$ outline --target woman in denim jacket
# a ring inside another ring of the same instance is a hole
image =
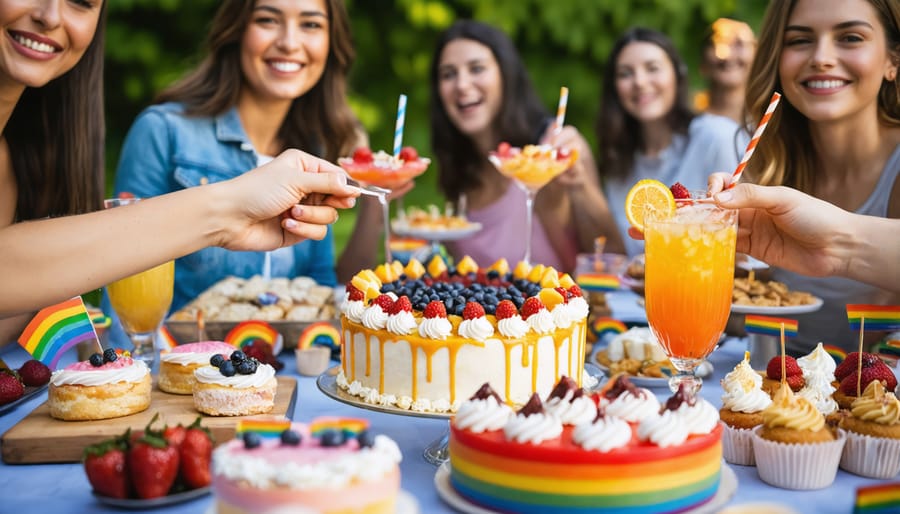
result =
[[[350,155],[355,148],[367,145],[367,139],[346,101],[346,77],[354,56],[346,10],[341,0],[247,0],[225,2],[214,17],[207,39],[207,55],[197,68],[158,96],[158,103],[139,114],[125,141],[117,171],[115,189],[144,198],[233,178],[263,163],[287,148],[297,148],[334,162],[340,155]],[[177,260],[172,310],[176,310],[227,275],[308,276],[325,285],[335,285],[336,279],[332,230],[322,241],[307,241],[272,252],[236,252],[210,247]],[[374,262],[380,229],[379,205],[370,199],[361,203],[360,219],[368,220],[363,230],[358,225],[337,268],[342,280]]]

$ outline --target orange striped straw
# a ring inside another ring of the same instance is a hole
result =
[[[562,130],[564,123],[566,112],[567,107],[568,95],[569,91],[567,87],[563,86],[560,90],[560,95],[558,107],[556,116],[555,125],[555,132],[558,133]]]
[[[752,137],[746,149],[742,159],[733,174],[733,180],[729,187],[733,187],[738,183],[745,168],[749,160],[753,154],[761,136],[779,103],[781,96],[778,92],[774,92],[769,104]]]

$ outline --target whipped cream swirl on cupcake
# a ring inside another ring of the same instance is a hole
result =
[[[592,422],[577,425],[572,432],[573,441],[584,449],[605,452],[626,446],[632,438],[632,429],[628,422],[616,416],[605,415],[601,410]]]
[[[722,379],[721,384],[724,391],[722,398],[724,408],[735,412],[754,413],[759,412],[771,405],[771,398],[762,388],[762,376],[752,369],[749,363],[749,355],[745,355],[744,359],[730,372]]]

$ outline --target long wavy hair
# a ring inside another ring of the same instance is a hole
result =
[[[430,73],[430,113],[432,150],[438,165],[438,185],[446,197],[455,202],[461,193],[478,188],[482,180],[480,172],[487,161],[487,156],[480,153],[474,141],[458,129],[451,121],[444,107],[439,91],[439,76],[440,58],[445,47],[454,40],[463,39],[474,41],[489,48],[498,64],[502,82],[502,98],[499,111],[494,121],[494,133],[498,134],[500,139],[514,146],[522,146],[536,142],[544,125],[548,119],[548,114],[535,91],[523,62],[511,40],[501,30],[486,24],[471,20],[460,20],[443,32],[439,38],[433,55]],[[491,142],[492,146],[499,144],[499,140]]]
[[[279,130],[278,136],[287,148],[299,148],[332,161],[351,152],[356,141],[360,125],[347,102],[347,76],[355,55],[346,8],[341,0],[325,0],[329,22],[329,51],[322,77],[306,94],[294,99],[287,115]],[[217,116],[236,106],[244,80],[240,60],[241,40],[250,22],[256,0],[225,0],[213,18],[205,44],[206,55],[197,68],[158,95],[156,101],[160,103],[174,101],[184,103],[187,114],[193,116]]]
[[[814,153],[810,151],[812,144],[808,119],[784,98],[768,123],[765,137],[761,138],[756,148],[754,157],[748,164],[745,173],[750,181],[766,185],[786,185],[808,193],[813,192],[817,167]],[[782,90],[779,74],[779,60],[784,46],[783,37],[791,13],[796,4],[796,0],[772,0],[766,12],[759,35],[757,53],[752,65],[747,90],[746,105],[749,119],[757,121],[762,117],[774,92]],[[886,34],[886,46],[896,63],[900,64],[900,4],[895,0],[868,0],[875,10]],[[889,126],[900,126],[900,74],[892,81],[884,80],[878,94],[878,121]]]
[[[105,195],[103,73],[106,5],[103,1],[94,38],[82,57],[71,70],[41,87],[26,88],[14,109],[3,132],[9,146],[13,174],[16,180],[17,196],[14,222],[83,213],[99,210]]]
[[[660,32],[642,27],[635,27],[627,31],[616,41],[605,65],[602,82],[601,107],[596,123],[596,131],[598,138],[598,168],[605,177],[623,177],[633,166],[635,153],[644,148],[643,134],[639,121],[627,113],[616,90],[616,68],[619,57],[626,46],[632,43],[642,42],[654,44],[663,50],[673,67],[676,75],[676,92],[675,103],[665,119],[673,132],[686,135],[694,115],[689,99],[689,89],[687,67],[684,61],[669,38]]]

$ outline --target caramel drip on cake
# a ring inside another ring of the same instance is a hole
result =
[[[370,338],[367,337],[365,342],[366,346],[366,361],[365,376],[370,376],[371,372],[371,365],[370,342]]]
[[[379,383],[379,393],[383,395],[384,389],[384,364],[385,356],[384,352],[385,342],[384,340],[379,339],[379,366],[380,370]]]

